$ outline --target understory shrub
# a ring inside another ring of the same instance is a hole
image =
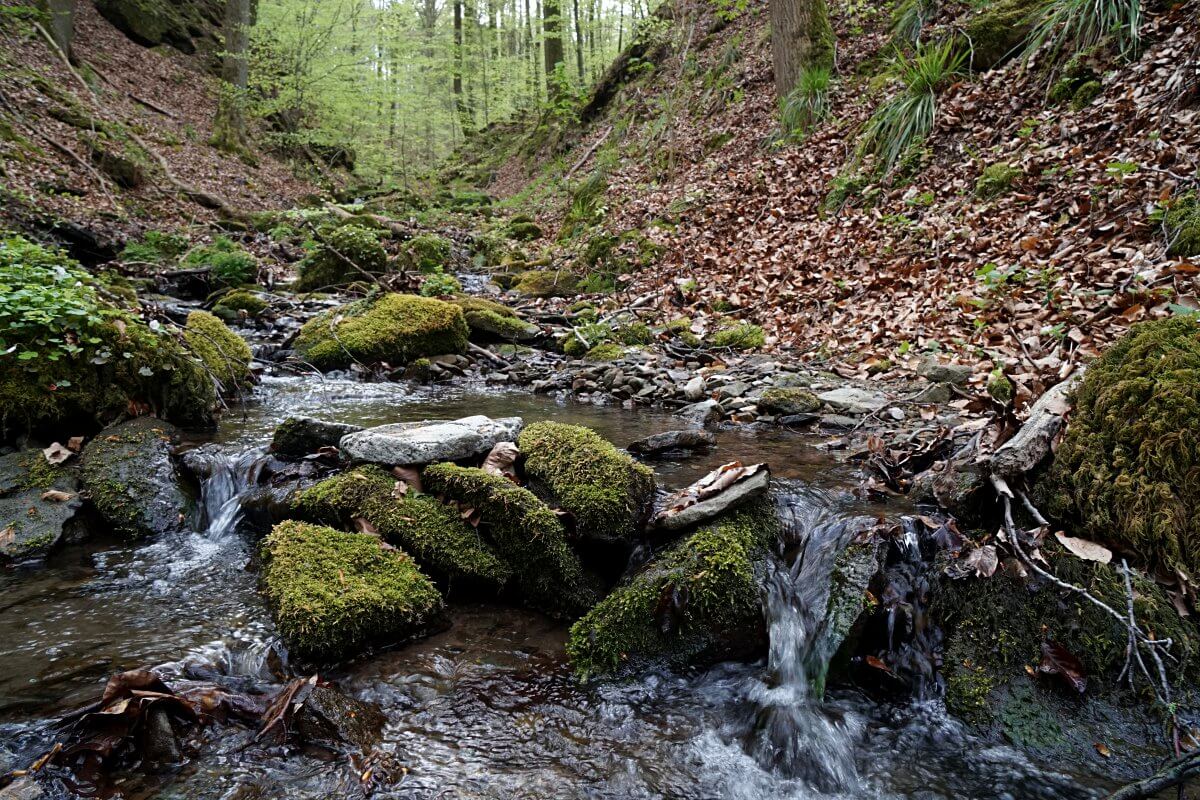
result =
[[[238,244],[227,237],[219,236],[211,244],[194,249],[184,258],[182,265],[186,268],[195,268],[208,267],[215,283],[228,286],[234,286],[253,281],[258,271],[258,263],[254,256]]]

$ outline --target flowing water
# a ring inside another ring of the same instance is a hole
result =
[[[477,605],[456,605],[451,629],[411,646],[367,657],[327,675],[386,713],[385,744],[406,771],[372,796],[394,798],[959,798],[1068,798],[1100,796],[1100,791],[1010,749],[977,743],[931,699],[890,705],[844,690],[820,695],[811,688],[829,658],[823,614],[833,560],[852,532],[895,509],[863,506],[847,489],[855,482],[851,467],[799,435],[778,431],[720,431],[717,450],[693,460],[657,465],[661,483],[676,489],[728,459],[770,462],[788,535],[765,585],[771,650],[764,664],[725,664],[693,674],[655,673],[630,682],[583,687],[572,681],[563,652],[566,627],[523,609]],[[674,426],[666,414],[582,405],[517,392],[269,376],[248,405],[227,415],[217,435],[194,457],[208,465],[189,532],[144,544],[102,539],[61,551],[44,564],[0,573],[0,769],[21,768],[54,739],[49,720],[94,698],[110,673],[151,664],[239,679],[281,680],[274,630],[248,568],[254,544],[238,499],[253,491],[273,426],[290,414],[305,414],[364,425],[473,414],[561,420],[590,426],[619,445]],[[323,798],[348,794],[344,763],[256,744],[245,734],[231,733],[214,739],[183,766],[145,776],[129,776],[120,790],[125,797],[198,798]]]

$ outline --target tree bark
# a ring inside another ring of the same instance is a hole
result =
[[[244,96],[248,83],[248,54],[249,31],[252,24],[255,10],[255,0],[226,0],[223,24],[224,46],[221,74],[223,85],[213,129],[213,144],[219,148],[231,152],[239,152],[247,149],[246,125],[243,109]]]
[[[810,67],[833,67],[834,37],[825,0],[770,0],[770,16],[774,71],[777,97],[782,100],[794,89],[803,70]]]
[[[75,61],[73,52],[75,0],[39,0],[38,4],[42,11],[46,12],[49,18],[49,31],[56,44],[71,61]]]
[[[583,37],[579,0],[573,0],[573,4],[575,37],[575,47],[576,63],[579,82],[581,86],[584,84],[585,78],[584,70]]]
[[[564,50],[561,34],[561,19],[560,0],[543,0],[544,62],[548,96],[553,100],[561,94],[562,86],[556,71],[564,60]]]
[[[453,40],[454,44],[452,90],[461,126],[464,132],[471,128],[469,111],[463,97],[464,52],[463,39],[463,8],[461,0],[455,0],[453,7]]]

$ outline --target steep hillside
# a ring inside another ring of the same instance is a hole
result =
[[[1178,227],[1169,230],[1162,217],[1182,220],[1200,168],[1200,3],[1153,4],[1142,27],[1143,53],[1128,64],[1103,48],[1070,63],[1001,58],[1012,45],[985,42],[977,32],[997,22],[964,4],[937,4],[924,38],[964,29],[977,36],[976,63],[1001,60],[995,69],[961,75],[939,94],[936,125],[922,145],[908,150],[898,169],[887,178],[854,160],[865,122],[895,92],[891,4],[831,3],[838,40],[837,71],[828,94],[829,117],[804,135],[784,135],[774,93],[766,4],[668,3],[600,98],[583,113],[590,126],[579,142],[559,142],[544,128],[515,137],[496,130],[485,142],[493,154],[465,168],[517,207],[528,206],[562,236],[553,254],[582,273],[607,268],[587,246],[601,237],[641,232],[662,249],[618,283],[622,302],[649,295],[666,317],[717,318],[728,314],[764,325],[776,344],[860,377],[914,364],[921,353],[941,350],[975,367],[978,388],[998,369],[1016,384],[1019,406],[1139,320],[1197,308],[1199,268],[1183,257]],[[1025,32],[1000,20],[1001,33]],[[568,193],[554,186],[569,177]]]
[[[215,39],[212,14],[202,15],[197,3],[165,4],[164,18],[123,12],[129,3],[78,3],[74,52],[77,68],[72,71],[38,30],[28,5],[4,0],[0,5],[0,172],[4,200],[0,213],[0,226],[54,232],[86,260],[106,260],[123,237],[146,227],[169,228],[213,221],[224,206],[251,210],[290,207],[302,196],[317,190],[309,180],[294,175],[292,166],[266,153],[252,163],[220,152],[209,145],[219,84],[209,71]],[[115,18],[125,33],[108,21]]]

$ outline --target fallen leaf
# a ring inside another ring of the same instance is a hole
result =
[[[60,490],[47,490],[41,494],[41,500],[49,502],[67,502],[73,499],[77,494]]]
[[[987,578],[992,576],[996,572],[999,562],[996,548],[993,544],[975,548],[967,555],[964,561],[964,566],[974,570],[976,577]]]
[[[75,455],[68,449],[56,441],[42,451],[45,458],[51,464],[58,465],[63,463]]]
[[[1056,532],[1055,537],[1060,544],[1075,556],[1082,559],[1107,564],[1111,562],[1113,555],[1112,551],[1101,545],[1084,539],[1067,536],[1062,532]]]
[[[1094,747],[1097,753],[1104,758],[1111,758],[1111,752],[1107,745],[1101,742],[1094,743]]]
[[[1062,644],[1052,641],[1042,643],[1042,657],[1038,670],[1042,674],[1060,677],[1069,687],[1081,694],[1086,690],[1087,681],[1084,667],[1077,657],[1065,648]]]

